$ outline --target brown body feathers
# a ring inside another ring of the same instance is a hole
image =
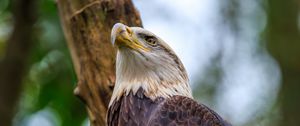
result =
[[[141,89],[139,89],[135,96],[132,92],[128,96],[123,96],[117,101],[113,102],[112,106],[109,108],[108,115],[108,126],[231,126],[227,122],[222,119],[219,115],[209,108],[202,104],[199,104],[192,99],[187,97],[181,96],[173,96],[167,99],[162,98],[158,98],[154,101],[148,98],[143,94],[145,92]]]

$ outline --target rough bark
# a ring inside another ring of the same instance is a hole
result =
[[[268,35],[267,33],[268,48],[270,52],[278,62],[281,69],[282,77],[282,84],[280,94],[279,93],[281,106],[282,116],[282,120],[280,120],[280,126],[298,126],[300,123],[299,117],[300,109],[300,102],[299,98],[300,94],[300,48],[300,33],[298,25],[299,8],[300,7],[296,0],[288,0],[284,1],[280,0],[268,0],[269,7],[268,14]]]
[[[91,125],[96,126],[101,126],[105,125],[106,119],[106,114],[113,87],[115,80],[115,50],[110,41],[110,34],[112,26],[117,22],[121,22],[130,26],[141,26],[141,22],[139,14],[136,10],[131,0],[59,0],[57,3],[62,25],[69,49],[70,50],[74,66],[78,81],[77,87],[75,88],[74,92],[86,105]]]
[[[31,45],[33,26],[35,22],[36,18],[36,11],[35,0],[14,0],[12,2],[13,6],[13,10],[14,28],[12,33],[9,39],[8,38],[5,54],[3,58],[0,63],[0,126],[11,126],[12,119],[15,113],[16,104],[19,98],[20,93],[22,88],[22,76],[25,72],[26,63]]]

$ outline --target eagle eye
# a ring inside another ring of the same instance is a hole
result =
[[[152,46],[156,46],[157,44],[157,39],[153,36],[146,36],[144,37],[145,41],[147,41],[148,44]]]

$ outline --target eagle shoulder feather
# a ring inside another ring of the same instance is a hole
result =
[[[186,126],[231,126],[227,122],[222,119],[217,113],[210,109],[206,106],[198,103],[189,97],[181,96],[177,95],[167,99],[163,102],[152,116],[150,121],[148,122],[149,126],[175,126],[179,125]]]

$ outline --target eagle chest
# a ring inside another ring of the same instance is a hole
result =
[[[135,95],[132,93],[128,93],[130,94],[126,96],[122,96],[118,101],[114,101],[112,105],[110,107],[108,113],[108,126],[145,126],[147,125],[151,115],[153,115],[158,106],[163,100],[163,98],[158,98],[154,101],[144,96],[143,90],[140,89]]]

